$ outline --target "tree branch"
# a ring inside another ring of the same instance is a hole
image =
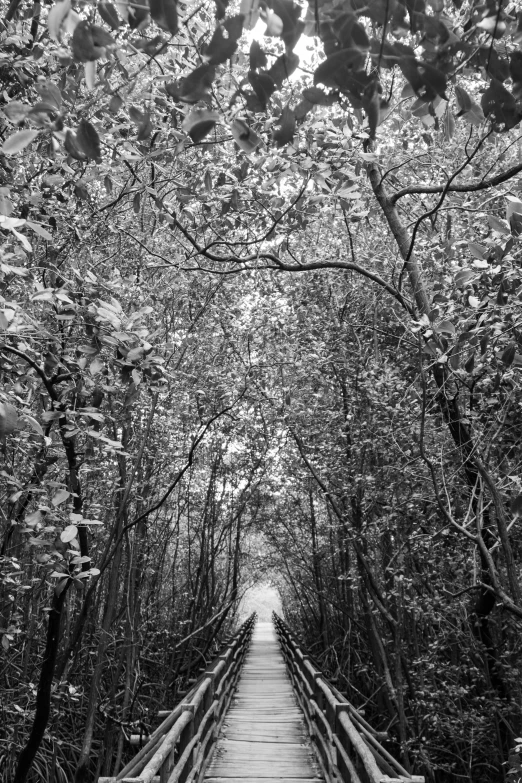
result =
[[[397,192],[390,197],[391,204],[395,204],[400,199],[407,195],[458,192],[463,193],[480,191],[497,186],[507,181],[518,174],[522,172],[522,164],[517,164],[504,172],[489,179],[472,183],[445,185],[433,185],[409,186],[402,189]]]

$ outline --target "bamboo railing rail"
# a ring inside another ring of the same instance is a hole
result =
[[[239,678],[242,664],[248,649],[256,617],[255,612],[241,627],[223,653],[217,656],[192,687],[179,705],[167,716],[138,753],[115,777],[100,777],[97,783],[199,783],[203,775]]]
[[[386,737],[385,733],[375,731],[341,693],[329,683],[323,675],[313,664],[309,657],[300,650],[294,636],[280,617],[274,613],[273,619],[289,674],[299,704],[304,714],[310,737],[327,783],[424,783],[424,777],[410,774],[382,745],[379,740]]]

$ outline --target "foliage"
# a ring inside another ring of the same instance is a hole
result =
[[[331,676],[389,737],[390,750],[430,780],[501,780],[520,729],[520,425],[522,348],[520,254],[522,215],[519,125],[522,115],[522,15],[516,3],[380,0],[302,5],[286,0],[186,4],[168,0],[116,4],[60,1],[51,6],[15,0],[3,5],[0,310],[0,436],[3,504],[1,570],[3,730],[1,758],[14,780],[87,780],[120,768],[131,751],[126,739],[153,727],[157,703],[170,707],[234,621],[243,589],[256,580],[276,578],[288,616]]]

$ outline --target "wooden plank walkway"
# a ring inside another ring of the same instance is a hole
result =
[[[306,735],[304,720],[296,701],[272,623],[256,623],[250,649],[244,664],[237,691],[228,712],[212,759],[205,776],[206,783],[240,783],[245,780],[251,783],[274,783],[287,780],[297,783],[319,783],[323,780]]]

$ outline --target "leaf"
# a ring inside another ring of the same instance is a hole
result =
[[[35,85],[36,91],[44,103],[49,103],[56,107],[58,111],[61,109],[62,103],[62,93],[58,87],[50,81],[46,81]]]
[[[319,65],[314,74],[314,85],[320,83],[328,87],[335,88],[348,89],[351,85],[354,71],[359,71],[364,65],[366,56],[361,50],[351,47],[335,52]]]
[[[60,489],[53,497],[51,501],[52,505],[56,507],[68,499],[70,495],[68,491],[64,489]]]
[[[274,141],[276,141],[278,147],[282,147],[293,140],[294,132],[295,134],[296,120],[295,115],[292,109],[287,104],[284,108],[281,114],[280,121],[280,128],[276,130],[273,136]]]
[[[144,116],[143,122],[139,125],[138,130],[137,137],[138,141],[143,141],[150,137],[153,131],[153,127],[151,122],[149,113],[147,112]]]
[[[259,43],[255,40],[253,40],[250,47],[249,58],[250,70],[255,71],[259,68],[264,68],[267,64],[267,55],[262,49]]]
[[[456,84],[455,89],[455,96],[457,104],[457,117],[461,117],[472,125],[480,125],[484,120],[484,114],[480,106],[474,101],[471,98],[464,88]]]
[[[330,99],[328,95],[320,87],[314,86],[303,90],[302,95],[304,99],[315,105],[327,105],[330,103]]]
[[[511,233],[509,225],[507,221],[500,219],[493,215],[487,215],[488,221],[491,228],[495,231],[503,235],[507,235]]]
[[[36,292],[30,297],[31,301],[53,301],[54,297],[54,293],[55,289],[53,288],[48,288],[46,289],[42,289]]]
[[[506,217],[509,222],[510,217],[514,214],[522,215],[522,201],[515,197],[511,195],[506,195],[507,204],[507,208]]]
[[[272,80],[276,87],[281,88],[285,80],[289,78],[299,65],[299,56],[292,52],[288,53],[285,53],[278,57],[270,68],[266,73]]]
[[[265,110],[268,99],[276,91],[276,86],[270,75],[266,72],[256,73],[251,70],[248,74],[248,79],[253,88],[262,108]]]
[[[31,107],[29,112],[29,116],[37,119],[37,121],[41,121],[43,118],[38,115],[46,115],[48,116],[56,113],[56,108],[53,103],[51,103],[44,101],[39,101]]]
[[[476,27],[484,30],[491,35],[495,37],[500,37],[506,29],[506,24],[498,19],[496,14],[492,15],[486,16],[476,23]]]
[[[452,369],[455,370],[459,369],[461,356],[460,349],[456,344],[452,350],[449,359],[449,364]]]
[[[94,160],[100,159],[101,155],[100,140],[97,131],[89,121],[81,118],[78,128],[76,138],[78,145],[87,158]]]
[[[2,146],[1,151],[5,154],[11,155],[16,154],[27,147],[38,135],[38,131],[32,130],[22,130],[8,137]]]
[[[42,413],[42,420],[46,423],[48,423],[52,421],[57,420],[63,415],[60,411],[46,411]]]
[[[87,556],[78,556],[80,557],[75,557],[71,559],[71,563],[75,565],[83,564],[84,563],[91,562],[91,557]]]
[[[126,359],[130,362],[136,361],[142,358],[144,354],[144,348],[140,346],[132,349],[127,353]]]
[[[90,372],[93,376],[101,372],[104,368],[104,364],[99,357],[95,357],[91,363],[89,367]]]
[[[487,333],[481,338],[480,343],[480,348],[481,356],[484,356],[488,348],[488,347],[490,340],[490,335]]]
[[[63,0],[54,5],[49,12],[47,20],[47,24],[50,36],[54,41],[59,42],[60,38],[60,28],[65,18],[71,9],[71,0]]]
[[[473,371],[475,363],[475,353],[473,352],[469,357],[465,363],[464,366],[466,372],[471,374]]]
[[[236,143],[244,152],[249,153],[253,152],[262,141],[260,137],[248,126],[246,122],[240,119],[237,119],[230,125],[231,133]]]
[[[433,95],[431,94],[437,95],[447,101],[448,99],[446,95],[447,81],[445,74],[430,64],[425,62],[420,62],[418,66],[418,70],[424,82],[426,89],[426,97]]]
[[[434,327],[434,331],[438,332],[438,333],[454,335],[455,333],[455,326],[451,321],[447,320],[443,320],[438,324]]]
[[[215,30],[211,40],[207,47],[203,50],[203,55],[210,65],[217,65],[222,64],[232,57],[237,49],[237,41],[231,36],[225,38],[222,28],[218,26]]]
[[[82,62],[94,61],[105,55],[106,47],[112,48],[116,45],[114,40],[106,30],[101,27],[82,20],[77,25],[74,31],[71,43],[72,52],[76,60]]]
[[[60,534],[60,539],[63,543],[67,543],[71,541],[78,536],[78,529],[76,525],[72,524],[67,526]]]
[[[160,28],[173,35],[177,33],[178,29],[178,17],[176,4],[175,0],[149,0],[150,13],[152,18]]]
[[[507,280],[502,280],[500,283],[496,299],[496,304],[500,306],[504,306],[508,303],[510,290],[510,286]]]
[[[114,114],[118,113],[123,104],[123,99],[118,95],[113,95],[110,100],[109,105],[109,110]]]
[[[259,8],[260,4],[260,0],[241,0],[240,7],[240,13],[244,18],[244,25],[247,30],[252,30],[256,25],[259,18],[260,12]]]
[[[133,30],[137,29],[142,30],[149,24],[149,5],[148,0],[136,0],[128,3],[124,0],[119,6],[121,14],[122,8],[126,6],[128,13],[127,20],[130,27]]]
[[[88,90],[94,90],[96,83],[96,64],[94,60],[85,63],[84,68],[85,82]]]
[[[100,440],[110,445],[111,447],[121,449],[123,448],[121,442],[112,440],[100,433],[94,430],[86,430],[85,433],[87,435],[98,440]]]
[[[24,521],[26,525],[33,527],[37,525],[41,522],[43,518],[43,514],[41,510],[36,510],[31,513],[27,514]]]
[[[516,516],[522,516],[522,494],[519,494],[518,496],[512,499],[510,506],[511,513]]]
[[[63,24],[65,30],[69,35],[73,34],[76,27],[82,20],[78,13],[74,10],[71,10],[66,17]]]
[[[182,128],[190,137],[194,143],[198,143],[202,139],[215,127],[216,123],[221,119],[217,112],[206,109],[194,109],[187,115],[182,124]]]
[[[32,221],[27,221],[26,225],[37,234],[48,241],[52,241],[53,238],[51,234],[39,224],[31,222]]]
[[[37,420],[31,416],[27,414],[22,414],[21,419],[29,425],[33,430],[35,432],[43,437],[46,436],[41,426]]]
[[[70,577],[68,575],[67,577],[58,582],[54,590],[56,596],[60,596],[63,591],[65,590],[68,585],[70,581]]]
[[[510,75],[515,85],[522,83],[522,51],[513,51],[510,55],[510,63],[509,65]]]
[[[204,64],[199,66],[190,74],[182,79],[179,84],[172,82],[168,82],[165,86],[167,93],[176,100],[182,101],[188,103],[196,103],[207,98],[210,93],[210,88],[215,77],[215,67],[208,64]]]
[[[281,19],[283,23],[282,40],[285,45],[287,52],[291,52],[298,40],[304,28],[304,24],[299,21],[301,13],[301,6],[291,0],[273,0],[269,5],[272,9]]]
[[[77,198],[81,200],[88,200],[89,196],[89,192],[86,184],[84,180],[80,179],[75,183],[74,188],[74,193]]]
[[[281,18],[275,13],[271,11],[268,11],[266,21],[267,26],[264,32],[264,36],[274,37],[278,37],[282,35],[283,29],[283,22]]]
[[[443,124],[445,138],[449,141],[452,139],[455,131],[455,121],[452,113],[448,109],[445,114],[444,119],[444,126]]]
[[[14,229],[11,229],[12,232],[17,238],[21,243],[24,248],[28,253],[32,253],[32,248],[26,237],[24,236]]]
[[[14,218],[1,215],[0,218],[1,229],[2,228],[6,230],[11,230],[15,228],[19,228],[26,224],[26,220],[19,218]]]
[[[516,351],[516,344],[513,342],[507,346],[503,352],[501,357],[501,361],[508,367],[512,364],[515,357]]]
[[[477,273],[471,270],[464,269],[459,271],[455,276],[454,281],[456,286],[460,288],[464,287],[471,279],[475,278]]]
[[[25,120],[31,107],[18,101],[12,101],[3,108],[3,111],[7,118],[15,125],[20,123]]]
[[[493,78],[489,86],[482,96],[481,104],[485,117],[492,116],[497,126],[504,126],[503,130],[508,130],[516,126],[521,119],[522,114],[518,108],[515,98],[503,85],[498,79]]]
[[[16,429],[18,421],[18,415],[15,407],[9,403],[0,402],[0,438],[5,439],[5,437],[11,434]]]
[[[69,129],[67,129],[65,138],[64,143],[64,147],[67,153],[73,158],[80,161],[86,161],[87,157],[80,148],[78,143],[77,136]]]
[[[131,105],[129,108],[129,116],[132,122],[139,125],[144,121],[146,115],[136,105]]]
[[[113,30],[117,30],[120,25],[120,21],[116,9],[112,3],[104,1],[99,3],[97,7],[101,17]]]
[[[468,247],[471,254],[476,258],[480,260],[484,260],[487,252],[485,248],[477,243],[469,242]]]
[[[466,121],[475,126],[479,126],[483,123],[485,119],[484,114],[480,106],[475,102],[473,102],[471,110],[462,115],[462,118]]]

